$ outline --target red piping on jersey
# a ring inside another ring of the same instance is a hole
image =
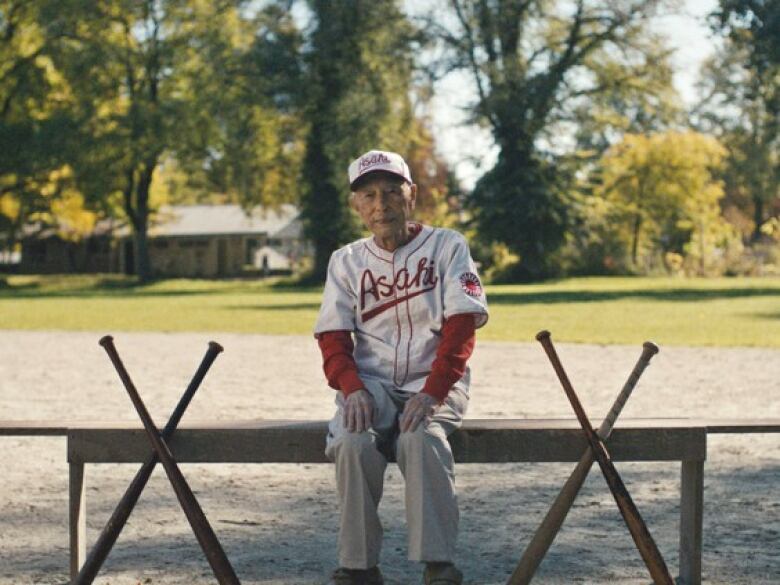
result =
[[[411,345],[412,338],[413,340],[414,329],[408,302],[411,297],[417,295],[406,295],[406,304],[407,316],[410,330],[409,337],[407,344],[407,348],[406,365],[404,377],[402,381],[401,386],[405,383],[408,377]],[[420,244],[420,245],[407,255],[404,264],[404,269],[408,271],[408,262],[412,255],[422,248],[435,231],[435,227],[431,231]],[[435,283],[433,286],[420,292],[426,292],[436,287]]]
[[[399,301],[397,295],[397,287],[393,287],[395,313],[397,325],[397,340],[394,353],[394,367],[393,382],[397,384],[397,372],[398,352],[398,348],[400,344],[402,335],[400,318],[398,312],[398,305]],[[395,257],[395,252],[393,252],[392,260],[392,274],[395,275],[394,263]]]
[[[407,245],[413,241],[422,231],[423,225],[417,222],[408,222],[409,232],[412,236],[407,243],[403,245]],[[368,244],[373,241],[373,238],[370,238],[364,241],[364,245],[369,252],[378,259],[383,261],[387,263],[391,263],[391,260],[389,260],[376,253]],[[393,256],[395,253],[393,251]]]
[[[405,266],[405,268],[408,261],[409,257],[418,251],[430,238],[436,230],[436,228],[432,228],[431,231],[420,244],[420,245],[411,252],[409,254],[406,259]],[[421,233],[422,229],[416,233]]]
[[[378,259],[384,262],[389,263],[393,263],[390,261],[375,253],[368,244],[367,242],[364,242],[364,245],[368,252]]]

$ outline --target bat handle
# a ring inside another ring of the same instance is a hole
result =
[[[556,351],[551,339],[551,333],[547,330],[543,330],[536,334],[536,340],[540,342],[554,369],[575,412],[577,418],[586,436],[595,450],[596,447],[595,443],[598,438],[566,373]]]
[[[112,336],[106,335],[99,340],[99,344],[104,348],[118,373],[139,415],[144,426],[151,435],[159,436],[159,432],[155,426],[151,417],[146,407],[141,400],[140,396],[125,367],[115,347]]]
[[[639,359],[635,365],[619,395],[614,402],[612,407],[599,428],[598,433],[601,439],[606,439],[611,433],[613,427],[624,406],[634,389],[641,375],[648,365],[653,356],[659,352],[658,346],[650,341],[646,341],[643,345],[643,349]]]
[[[168,422],[162,431],[162,436],[167,439],[175,430],[189,405],[190,401],[201,384],[206,374],[217,357],[224,349],[220,344],[214,341],[210,341],[205,355],[201,363],[186,390],[182,398],[171,415]]]

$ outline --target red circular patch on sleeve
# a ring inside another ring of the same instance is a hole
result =
[[[479,279],[475,273],[467,272],[461,275],[459,279],[462,288],[467,295],[474,297],[478,297],[482,295],[483,290]]]

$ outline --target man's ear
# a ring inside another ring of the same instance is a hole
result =
[[[357,212],[358,211],[356,201],[356,193],[353,191],[351,191],[349,196],[348,199],[349,204],[352,209],[353,210]]]
[[[409,187],[410,187],[410,198],[409,198],[411,205],[411,209],[414,210],[416,205],[417,191],[417,185],[413,183],[411,183]]]

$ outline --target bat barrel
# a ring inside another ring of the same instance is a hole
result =
[[[223,346],[211,340],[208,345],[207,351],[203,359],[181,399],[175,408],[162,432],[164,438],[168,439],[178,425],[196,392],[200,386],[206,374],[218,355],[223,351]]]

